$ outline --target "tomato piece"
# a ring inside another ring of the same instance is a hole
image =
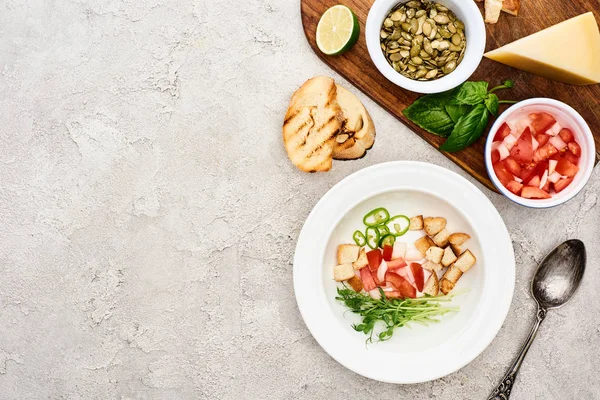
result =
[[[510,154],[516,161],[522,164],[528,164],[532,162],[533,156],[532,137],[531,132],[529,127],[527,127],[519,138],[516,144],[511,148]]]
[[[366,253],[369,265],[371,271],[376,271],[379,267],[381,263],[382,259],[382,255],[380,250],[379,249],[375,249]]]
[[[521,197],[531,199],[546,199],[551,198],[550,194],[546,192],[538,187],[530,186],[524,186],[521,192]]]
[[[393,247],[389,245],[384,245],[383,248],[383,252],[382,257],[386,262],[391,260],[392,255],[393,251]]]
[[[381,281],[378,277],[377,271],[371,271],[371,273],[372,277],[375,282],[377,286],[384,286],[384,282]]]
[[[388,270],[395,270],[406,266],[407,265],[404,259],[400,258],[393,260],[387,262]]]
[[[555,153],[549,157],[549,160],[554,160],[558,161],[559,160],[561,155],[559,154],[561,153],[557,152]]]
[[[423,269],[420,264],[416,263],[411,263],[410,266],[418,291],[422,292],[423,291],[424,283],[424,273]]]
[[[522,171],[521,165],[514,159],[510,156],[503,160],[507,168],[513,175],[520,176]]]
[[[545,184],[542,188],[543,191],[544,189],[544,191],[549,193],[551,184],[551,182],[547,180]]]
[[[524,185],[514,180],[509,182],[508,183],[506,186],[507,189],[516,195],[519,195]]]
[[[540,147],[543,146],[550,140],[551,136],[546,134],[538,134],[536,135],[536,139],[538,142]]]
[[[547,113],[536,113],[528,115],[531,119],[531,125],[535,133],[544,133],[556,123],[556,121],[553,116]]]
[[[559,152],[558,151],[551,143],[547,143],[535,150],[533,157],[533,162],[537,162],[548,159],[554,155]]]
[[[563,178],[553,184],[555,192],[558,193],[559,193],[567,187],[573,180],[573,178]]]
[[[389,282],[400,292],[402,297],[415,298],[416,296],[416,288],[412,285],[411,285],[409,281],[397,274],[393,272],[386,272],[386,281]]]
[[[580,164],[579,163],[579,157],[568,151],[562,154],[562,158],[576,165]]]
[[[498,151],[499,150],[493,150],[491,155],[492,163],[493,164],[494,164],[499,161],[500,161],[500,155]]]
[[[377,286],[369,268],[362,268],[360,271],[360,277],[364,287],[365,291],[370,291],[376,288]]]
[[[495,173],[497,177],[503,185],[505,185],[509,182],[514,179],[514,177],[507,168],[504,163],[498,162],[499,163],[493,164],[493,168]]]
[[[562,140],[566,143],[572,142],[574,140],[574,136],[571,130],[567,128],[563,128],[559,133],[560,136]]]
[[[581,155],[581,148],[577,142],[573,141],[572,142],[568,142],[568,150],[574,155],[578,157],[582,156]]]
[[[547,161],[543,161],[539,163],[529,167],[523,169],[522,171],[521,178],[524,182],[528,182],[530,180],[535,176],[541,177],[546,169],[548,169],[548,163]]]
[[[501,141],[511,133],[510,128],[506,123],[503,123],[496,133],[493,141]]]
[[[535,175],[527,184],[527,185],[532,186],[539,187],[539,186],[541,182],[541,178],[537,175]]]
[[[559,160],[556,166],[555,171],[561,174],[562,175],[569,177],[574,177],[577,173],[579,170],[578,166],[564,158]]]

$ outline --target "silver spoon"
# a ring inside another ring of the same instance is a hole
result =
[[[585,270],[586,258],[586,250],[582,241],[574,239],[563,243],[550,252],[540,264],[534,276],[531,287],[532,294],[538,305],[536,321],[524,345],[510,368],[500,383],[488,398],[488,400],[507,400],[511,393],[515,378],[527,353],[548,310],[562,306],[570,299],[579,286]]]

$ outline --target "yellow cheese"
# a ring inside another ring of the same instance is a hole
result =
[[[485,54],[486,57],[504,64],[554,80],[576,85],[584,85],[600,83],[600,33],[594,15],[590,12],[565,21]]]

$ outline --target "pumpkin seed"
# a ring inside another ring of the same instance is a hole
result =
[[[449,50],[454,52],[458,52],[462,50],[462,48],[459,44],[458,46],[453,44],[451,44],[449,48]]]
[[[457,32],[457,30],[454,24],[455,23],[451,23],[447,25],[448,30],[452,33],[453,33],[453,34]]]
[[[437,9],[436,8],[432,8],[429,13],[430,18],[434,18],[438,13]]]
[[[392,49],[391,50],[395,49],[399,47],[399,43],[397,42],[389,42],[388,45],[388,49]]]
[[[424,77],[426,74],[427,76],[427,70],[425,69],[421,69],[416,72],[415,77],[417,79]]]
[[[392,54],[397,53],[401,51],[401,49],[397,48],[398,49],[389,50],[388,49],[387,54]]]
[[[418,30],[419,24],[417,19],[411,19],[410,21],[411,31],[412,33],[416,33]]]
[[[401,24],[402,31],[403,29],[405,32],[409,32],[411,28],[411,24],[407,22],[405,22]]]
[[[410,56],[410,52],[407,50],[400,50],[400,55],[404,58],[406,58]]]
[[[454,34],[451,39],[452,43],[456,46],[460,45],[460,44],[462,41],[462,37],[458,34]]]
[[[393,26],[394,25],[393,21],[389,18],[386,18],[384,21],[384,27],[389,28]]]
[[[391,20],[395,22],[401,20],[402,13],[399,11],[395,11],[390,17]]]
[[[432,69],[425,75],[425,79],[432,79],[436,77],[438,72],[438,70],[436,69]]]
[[[400,61],[402,58],[401,54],[397,53],[395,53],[391,55],[390,54],[389,59],[392,61]]]
[[[422,32],[424,35],[428,37],[431,33],[432,29],[432,25],[428,22],[430,21],[425,21],[422,28]],[[384,32],[383,30],[382,33]]]
[[[389,35],[386,31],[382,30],[381,29],[380,36],[382,39],[386,39]]]
[[[439,14],[438,14],[434,17],[433,18],[436,23],[443,24],[447,24],[451,21],[450,20],[447,14],[441,13]]]
[[[426,53],[430,55],[433,55],[434,50],[432,46],[430,41],[429,40],[425,40],[423,44],[423,48]]]
[[[455,70],[456,66],[456,61],[450,61],[443,67],[443,71],[445,74],[449,74],[451,72]]]

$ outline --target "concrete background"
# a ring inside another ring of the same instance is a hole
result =
[[[318,199],[340,179],[369,165],[392,160],[425,160],[467,175],[359,92],[378,127],[377,142],[366,158],[353,162],[336,162],[331,172],[311,176],[297,171],[286,158],[279,131],[289,97],[304,80],[318,74],[330,75],[351,87],[321,63],[307,45],[301,29],[298,0],[200,1],[123,0],[71,1],[0,0],[0,365],[0,399],[192,399],[484,399],[504,372],[530,328],[535,309],[527,287],[537,262],[555,245],[567,238],[581,238],[588,245],[588,269],[581,289],[569,305],[549,315],[523,367],[512,399],[600,399],[600,385],[595,376],[600,367],[600,326],[598,229],[600,217],[597,205],[600,179],[597,169],[583,192],[567,205],[542,212],[519,207],[478,185],[498,208],[511,232],[518,264],[515,296],[508,318],[496,339],[480,357],[458,372],[437,381],[411,386],[386,385],[357,376],[332,360],[313,340],[298,312],[292,291],[292,256],[301,225]]]

